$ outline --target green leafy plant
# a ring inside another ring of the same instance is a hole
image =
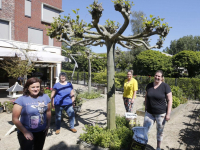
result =
[[[113,130],[109,130],[98,125],[99,124],[91,125],[85,125],[84,131],[86,132],[82,134],[81,134],[80,138],[81,140],[91,144],[96,145],[113,150],[119,150],[122,148],[128,148],[132,141],[133,132],[129,128],[129,123],[126,119],[125,117],[117,116],[116,117],[116,124],[117,128]]]
[[[75,106],[81,106],[84,101],[83,100],[81,96],[81,93],[84,91],[81,89],[75,89]]]
[[[101,92],[97,92],[93,90],[90,92],[92,93],[84,92],[80,94],[79,93],[79,97],[87,99],[93,99],[97,98],[102,97],[100,93]]]
[[[126,6],[128,6],[130,8],[132,6],[134,6],[134,3],[129,0],[110,0],[115,4],[120,4]]]
[[[6,101],[2,104],[5,106],[7,112],[12,112],[13,107],[14,105],[13,101]]]
[[[52,88],[49,89],[47,86],[45,89],[44,87],[44,93],[47,94],[51,99],[51,96]]]
[[[177,99],[177,97],[173,96],[172,108],[175,108],[179,106],[180,105],[180,101],[178,97]]]
[[[180,87],[176,86],[169,86],[171,87],[172,95],[178,98],[182,97],[183,95],[183,91]]]

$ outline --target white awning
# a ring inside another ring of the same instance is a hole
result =
[[[8,48],[0,47],[0,57],[13,57],[17,56],[17,54],[16,49]]]
[[[68,58],[64,56],[59,55],[55,53],[46,52],[42,51],[43,52],[39,51],[30,51],[27,53],[31,60],[34,61],[41,62],[39,61],[44,62],[71,62],[71,59]]]

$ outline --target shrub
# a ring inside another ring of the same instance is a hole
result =
[[[133,132],[129,128],[129,124],[125,117],[117,116],[116,117],[116,129],[112,130],[110,130],[106,128],[101,127],[98,125],[93,125],[95,126],[89,125],[85,125],[85,129],[83,130],[86,132],[80,135],[80,139],[88,143],[106,148],[107,148],[115,150],[119,150],[122,148],[128,148],[130,145],[132,141]]]
[[[14,101],[6,101],[2,104],[7,108],[5,109],[9,112],[13,112],[12,111],[14,105]]]
[[[44,87],[44,93],[47,94],[51,99],[51,94],[52,90],[50,87],[50,90],[47,86],[45,89]]]
[[[79,99],[80,98],[93,99],[97,98],[102,97],[100,93],[101,92],[97,92],[93,90],[92,89],[91,93],[86,92],[78,94]]]
[[[183,90],[177,86],[169,86],[171,87],[172,95],[178,98],[184,97],[183,96]]]
[[[182,96],[183,97],[180,97],[179,101],[180,99],[180,104],[182,104],[187,103],[188,99]]]
[[[179,98],[178,98],[174,96],[173,95],[173,99],[172,108],[175,108],[179,106],[180,105],[180,101]]]

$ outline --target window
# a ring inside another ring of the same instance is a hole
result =
[[[53,46],[53,38],[50,38],[50,35],[49,37],[49,46]]]
[[[10,39],[10,28],[9,21],[0,20],[0,39]]]
[[[63,13],[63,10],[56,8],[47,4],[42,3],[42,17],[41,15],[42,19],[43,22],[52,23],[54,21],[53,18],[54,17],[59,17],[59,15],[62,11]]]
[[[0,9],[2,9],[2,0],[0,0]]]
[[[29,27],[28,30],[28,42],[33,43],[39,44],[43,44],[43,30],[33,28]]]
[[[31,0],[25,0],[25,16],[31,17]]]

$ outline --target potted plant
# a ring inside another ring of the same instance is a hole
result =
[[[81,107],[83,102],[82,98],[78,96],[76,96],[75,100],[75,104],[74,108],[75,112],[80,112],[81,111]]]
[[[3,113],[4,109],[3,105],[2,105],[0,101],[0,113]]]
[[[4,102],[5,108],[7,113],[11,113],[13,108],[13,101],[6,101]]]
[[[80,89],[75,90],[76,94],[74,95],[76,95],[75,99],[75,103],[74,110],[76,112],[80,112],[81,111],[81,107],[83,102],[83,100],[80,96],[80,93],[83,91]]]

